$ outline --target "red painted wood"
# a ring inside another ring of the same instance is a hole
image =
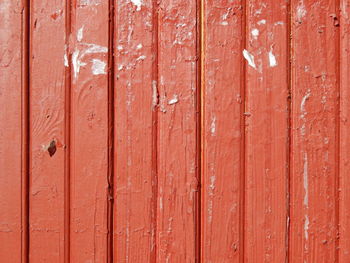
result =
[[[157,52],[154,43],[154,22],[153,15],[154,9],[152,0],[137,2],[121,1],[116,1],[115,24],[115,110],[115,150],[114,189],[115,202],[114,213],[114,262],[152,262],[155,258],[155,205],[156,197],[153,189],[156,185],[154,166],[155,160],[153,153],[156,149],[153,142],[156,135],[153,131],[156,120],[153,117],[157,102],[155,61]]]
[[[350,262],[350,241],[348,160],[349,74],[349,0],[235,1],[138,0],[118,1],[85,0],[33,1],[3,0],[0,4],[0,190],[0,262],[56,262],[318,262]]]
[[[108,43],[109,33],[108,29],[109,9],[108,1],[92,3],[85,1],[78,1],[72,6],[71,31],[71,41],[70,45],[71,57],[70,65],[72,73],[71,118],[71,161],[70,190],[70,258],[71,262],[107,262],[107,214],[108,182],[107,178],[108,160],[108,63]]]
[[[197,78],[198,66],[197,54],[197,7],[195,1],[177,0],[165,0],[160,2],[159,11],[158,74],[159,93],[158,138],[158,189],[157,222],[157,262],[195,262],[196,246],[196,231],[197,227],[196,208],[196,193],[198,185],[197,178],[197,141],[196,126],[197,118],[196,114],[197,90],[198,85]]]
[[[22,5],[21,1],[15,1],[7,0],[0,3],[0,100],[1,109],[0,112],[0,190],[1,194],[0,205],[0,255],[1,261],[8,262],[21,262],[22,246],[24,246],[21,241],[22,217],[22,209],[24,205],[24,197],[22,194],[22,186],[24,182],[22,175],[25,168],[22,164],[23,151],[25,146],[22,142],[22,120],[24,117],[22,113],[22,89],[26,78],[22,74],[23,58],[22,47],[22,40],[24,33],[24,28],[22,24]]]
[[[345,262],[350,261],[350,212],[349,207],[350,195],[350,191],[349,187],[350,183],[349,178],[349,161],[350,147],[349,142],[350,136],[349,129],[350,105],[349,101],[350,91],[349,89],[350,81],[349,69],[350,65],[350,1],[346,0],[347,1],[341,1],[340,10],[341,10],[340,17],[340,65],[340,77],[339,81],[340,85],[340,151],[339,160],[340,169],[339,194],[340,198],[339,205],[339,262]]]
[[[247,7],[246,45],[244,53],[246,60],[246,84],[245,107],[246,125],[245,148],[245,239],[244,254],[245,262],[285,262],[287,251],[287,229],[288,203],[287,196],[288,174],[288,134],[288,117],[289,113],[288,106],[288,37],[287,33],[288,27],[288,7],[286,1],[271,1],[262,2],[252,1],[247,1]]]
[[[292,141],[291,164],[291,186],[290,241],[289,258],[290,262],[338,262],[337,257],[337,205],[338,149],[338,84],[338,67],[339,59],[338,40],[339,24],[337,1],[316,0],[318,1],[294,1],[291,8],[292,16],[292,106]]]
[[[244,222],[242,217],[243,201],[241,188],[244,181],[244,170],[242,165],[244,160],[244,129],[243,123],[244,99],[244,82],[242,50],[244,42],[244,10],[242,6],[243,2],[237,1],[233,3],[226,1],[204,1],[202,41],[202,61],[203,65],[202,82],[202,116],[203,120],[202,139],[202,213],[202,262],[241,262],[243,254],[243,243],[241,227]]]
[[[65,140],[65,68],[64,64],[65,44],[65,0],[49,2],[40,0],[31,2],[31,29],[30,36],[31,40],[30,81],[30,186],[30,245],[29,258],[30,262],[64,262],[64,241],[65,234],[64,221],[65,215],[64,202],[66,190],[64,186],[65,169],[65,151],[69,145]]]

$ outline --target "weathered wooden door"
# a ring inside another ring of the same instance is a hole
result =
[[[0,263],[71,262],[142,262],[199,262],[206,263],[241,262],[311,263],[350,262],[350,128],[348,119],[350,114],[350,0],[35,0],[0,0]]]

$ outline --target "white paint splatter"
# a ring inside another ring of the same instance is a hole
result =
[[[101,0],[80,0],[80,5],[83,6],[88,6],[95,5],[95,6],[100,4],[101,2]]]
[[[275,26],[279,25],[283,25],[285,23],[281,21],[278,21],[274,23]]]
[[[255,29],[252,30],[251,33],[254,39],[258,39],[257,38],[259,35],[259,30],[255,28]]]
[[[119,51],[123,50],[123,46],[122,45],[118,45],[117,47],[118,51]]]
[[[82,41],[83,37],[83,32],[84,26],[83,26],[78,30],[77,35],[77,41],[80,42]]]
[[[173,95],[175,96],[170,100],[168,101],[168,105],[172,105],[178,103],[179,100],[177,95]]]
[[[136,11],[140,11],[141,10],[142,2],[141,0],[131,0],[132,3],[137,7]]]
[[[297,7],[296,16],[299,22],[301,22],[302,18],[305,17],[306,13],[307,14],[303,0],[300,0],[298,5]]]
[[[261,20],[256,23],[259,25],[266,24],[266,20],[264,19]]]
[[[142,48],[143,46],[141,43],[137,45],[136,48],[138,50]]]
[[[268,56],[269,54],[269,63],[270,67],[273,67],[277,66],[277,61],[275,56],[272,51],[272,49],[270,50]]]
[[[226,26],[228,25],[228,22],[227,21],[223,21],[222,20],[221,25]]]
[[[92,59],[92,64],[91,68],[93,75],[102,75],[106,74],[105,67],[106,69],[106,62],[102,61],[98,59]]]
[[[309,218],[306,214],[305,216],[304,229],[304,235],[306,240],[308,240],[308,234],[309,225],[310,221],[309,223]]]
[[[248,51],[244,49],[243,51],[243,55],[244,57],[247,61],[250,66],[256,69],[256,66],[254,60],[254,56],[248,52]]]

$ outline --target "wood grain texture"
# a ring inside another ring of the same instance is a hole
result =
[[[197,157],[196,153],[197,145],[196,123],[197,119],[196,113],[197,91],[197,34],[197,6],[195,1],[177,0],[165,0],[160,2],[159,11],[159,43],[158,71],[159,77],[159,109],[158,160],[158,193],[157,226],[157,262],[195,262],[196,250],[196,214],[196,197],[198,182],[196,173],[197,169]]]
[[[71,103],[71,152],[70,201],[71,206],[70,219],[70,262],[107,262],[107,214],[108,182],[107,178],[108,164],[108,70],[108,44],[109,32],[108,28],[109,10],[108,1],[92,3],[85,1],[77,1],[72,7],[71,32],[71,41],[69,49],[71,53],[72,86]]]
[[[22,113],[22,89],[24,80],[22,74],[22,60],[23,56],[22,49],[22,41],[24,30],[22,23],[22,1],[15,1],[7,0],[0,3],[0,76],[0,103],[1,107],[0,114],[0,188],[1,195],[0,204],[0,257],[2,261],[12,263],[21,262],[22,246],[21,236],[22,230],[22,211],[23,204],[22,185],[23,180],[22,175],[23,168],[22,163],[23,152],[22,135],[22,119],[25,117]]]
[[[31,41],[30,80],[30,140],[31,144],[30,159],[30,245],[29,258],[30,262],[64,262],[64,238],[65,234],[64,223],[65,212],[64,205],[65,151],[67,147],[65,140],[65,68],[64,64],[65,44],[65,1],[40,1],[32,1],[31,10],[31,30],[30,35]]]
[[[350,196],[350,187],[349,189],[350,182],[349,178],[350,166],[349,160],[350,152],[350,146],[349,142],[350,138],[350,128],[349,124],[350,110],[350,104],[349,100],[350,92],[350,76],[349,72],[350,64],[350,0],[344,0],[340,2],[340,26],[341,24],[340,33],[340,102],[340,153],[339,157],[340,163],[340,170],[339,177],[340,175],[339,188],[340,197],[339,206],[339,262],[346,262],[350,261],[350,212],[349,208]]]
[[[245,171],[246,175],[245,192],[245,262],[284,262],[287,254],[287,230],[288,202],[287,198],[288,166],[288,113],[288,65],[288,10],[287,1],[248,1],[246,3],[247,12],[246,23],[246,50],[244,56],[247,60],[246,75],[245,115],[246,119],[245,154]]]
[[[233,4],[229,1],[204,1],[202,41],[202,75],[202,123],[203,127],[202,134],[202,245],[202,262],[240,262],[243,255],[243,243],[241,229],[242,220],[241,216],[243,199],[241,188],[244,175],[242,164],[244,153],[241,146],[244,145],[244,127],[242,121],[244,101],[244,82],[242,51],[244,40],[244,14],[243,1],[237,1]]]
[[[153,153],[157,149],[153,146],[155,133],[153,132],[155,123],[153,117],[157,102],[157,90],[154,67],[156,56],[156,50],[154,46],[154,24],[153,20],[154,6],[153,1],[149,0],[141,1],[139,6],[137,1],[121,1],[116,1],[115,26],[115,138],[115,148],[114,191],[115,198],[114,219],[114,262],[152,262],[155,258],[155,205],[156,197],[153,190],[156,185],[154,166],[155,159]]]
[[[338,136],[338,74],[337,70],[339,61],[338,44],[339,19],[337,15],[338,8],[337,1],[319,0],[315,1],[293,1],[291,9],[292,15],[291,25],[292,41],[292,133],[291,178],[290,247],[289,258],[290,262],[337,262],[337,196]]]

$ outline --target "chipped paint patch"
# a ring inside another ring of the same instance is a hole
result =
[[[243,51],[243,55],[244,57],[247,61],[249,65],[255,69],[256,69],[256,66],[254,60],[254,56],[248,52],[248,51],[244,49]]]
[[[69,67],[69,64],[67,54],[64,54],[64,65],[65,67]]]
[[[305,108],[305,105],[308,98],[310,97],[311,93],[310,89],[309,88],[306,94],[302,99],[301,101],[300,108],[301,113],[300,118],[303,122],[303,123],[300,130],[301,131],[301,135],[304,136],[306,131],[305,132],[306,126],[306,118],[307,112]]]
[[[140,11],[141,10],[142,2],[141,0],[131,0],[132,3],[137,7],[136,11]]]
[[[158,81],[154,80],[152,82],[152,103],[153,107],[156,107],[158,104],[158,95],[157,82]]]
[[[79,58],[80,51],[76,49],[73,53],[72,56],[72,63],[74,72],[74,76],[76,79],[80,71],[80,67],[86,65],[86,63],[81,62]]]
[[[178,96],[177,95],[173,95],[175,96],[170,100],[168,101],[168,105],[172,105],[178,103],[179,101]]]
[[[304,196],[304,202],[303,202],[305,207],[308,208],[308,175],[308,157],[306,152],[305,151],[303,158],[303,178]]]
[[[298,21],[301,22],[302,18],[306,16],[307,12],[305,8],[305,6],[303,0],[300,0],[298,6],[297,5],[296,16]]]
[[[270,50],[268,56],[269,54],[269,63],[270,67],[276,67],[277,65],[277,61],[275,56],[272,51],[272,49]]]
[[[212,136],[214,136],[216,132],[216,118],[217,117],[213,116],[211,122],[210,131]]]
[[[105,62],[98,59],[92,59],[92,64],[91,68],[93,75],[102,75],[106,74],[105,67],[106,69],[106,64]]]
[[[310,223],[309,218],[306,214],[305,216],[304,229],[304,236],[306,240],[308,240],[308,236],[309,224]]]
[[[251,31],[251,33],[254,39],[257,39],[259,35],[259,30],[255,28]]]
[[[261,20],[256,23],[259,25],[261,25],[266,24],[266,20],[264,19]]]
[[[77,41],[80,42],[82,41],[83,37],[83,32],[84,26],[83,26],[78,30],[77,35]]]
[[[139,56],[136,60],[136,61],[145,60],[146,58],[146,56],[144,55]]]

